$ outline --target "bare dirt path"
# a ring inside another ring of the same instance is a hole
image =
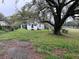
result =
[[[7,41],[3,42],[0,42],[0,59],[42,59],[42,56],[36,52],[36,51],[31,42],[27,42],[17,41]]]

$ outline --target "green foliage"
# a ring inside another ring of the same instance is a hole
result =
[[[52,50],[52,48],[46,45],[42,45],[37,47],[37,52],[42,53],[51,54],[50,50],[51,52]]]
[[[28,10],[27,11],[25,7],[26,6],[22,7],[22,9],[18,11],[18,12],[11,16],[10,17],[10,21],[12,22],[11,25],[14,26],[18,26],[23,23],[25,23],[29,21],[35,22],[34,21],[36,17],[37,19],[37,13],[34,13]]]
[[[0,35],[3,34],[7,33],[6,32],[2,30],[0,30]]]
[[[64,59],[73,59],[73,57],[68,54],[69,55],[64,55]]]
[[[51,55],[47,56],[48,57],[44,59],[61,59],[57,56],[54,56]]]

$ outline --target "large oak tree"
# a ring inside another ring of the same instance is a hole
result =
[[[39,1],[36,3],[41,2],[43,3],[39,4],[42,8],[42,6],[41,5],[46,2],[49,6],[49,10],[50,9],[54,19],[54,23],[50,22],[52,21],[47,20],[43,20],[43,22],[47,22],[48,23],[54,27],[54,34],[56,35],[60,35],[61,34],[60,29],[61,31],[62,26],[67,19],[68,17],[72,17],[73,19],[74,16],[79,14],[79,0],[38,0],[40,1],[36,0],[33,0],[33,2]],[[45,6],[44,4],[43,6]],[[35,3],[34,2],[34,4],[35,4]],[[40,11],[41,11],[41,10],[40,9]]]

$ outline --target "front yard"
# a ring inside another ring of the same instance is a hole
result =
[[[28,31],[24,29],[20,29],[10,32],[3,34],[5,33],[1,34],[0,35],[0,39],[1,43],[3,41],[15,40],[24,41],[28,41],[32,42],[34,47],[36,48],[37,52],[45,56],[43,57],[46,59],[78,59],[79,57],[79,30],[77,29],[69,29],[68,28],[69,32],[67,35],[63,36],[57,36],[53,35],[51,31],[45,30],[30,31]]]

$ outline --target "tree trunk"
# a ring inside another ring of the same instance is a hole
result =
[[[54,34],[57,35],[61,35],[61,31],[59,30],[61,30],[61,26],[56,27],[55,25],[54,30]]]

